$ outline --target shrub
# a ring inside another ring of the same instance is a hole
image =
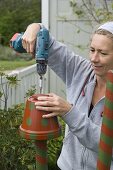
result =
[[[11,49],[11,48],[4,46],[0,45],[0,60],[7,61],[16,61],[23,60],[27,60],[27,61],[32,59],[32,56],[30,54],[26,53],[18,53]]]
[[[23,113],[24,109],[24,104],[20,104],[8,109],[9,110],[0,110],[0,168],[4,170],[35,170],[35,149],[34,145],[32,141],[27,141],[27,140],[20,137],[18,131],[19,127],[22,122]],[[49,170],[55,169],[53,170],[58,170],[58,167],[56,166],[56,162],[59,155],[62,143],[63,136],[59,137],[59,138],[48,141],[48,162]],[[60,119],[61,124],[63,123]]]
[[[23,114],[23,105],[17,105],[13,107],[15,108],[8,109],[7,111],[0,110],[0,154],[0,165],[1,169],[6,170],[13,170],[11,169],[18,170],[28,170],[33,169],[34,163],[34,156],[33,156],[35,151],[34,150],[33,144],[31,142],[21,138],[18,133],[18,130],[22,120]]]

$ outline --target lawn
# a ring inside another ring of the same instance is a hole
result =
[[[3,71],[12,70],[19,68],[21,68],[29,66],[33,64],[35,64],[35,60],[26,61],[22,60],[18,61],[0,61],[0,71],[3,70]]]

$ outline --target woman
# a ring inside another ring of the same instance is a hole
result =
[[[64,139],[61,153],[57,163],[61,170],[94,170],[96,169],[98,153],[98,146],[100,138],[101,127],[102,119],[102,112],[103,114],[105,96],[107,72],[113,68],[113,22],[107,22],[99,27],[92,36],[90,44],[90,50],[89,54],[90,60],[74,54],[73,52],[69,51],[67,47],[63,44],[56,41],[50,34],[49,56],[48,60],[48,64],[64,82],[66,84],[67,102],[63,99],[55,94],[48,94],[48,97],[44,96],[39,97],[36,103],[36,108],[40,110],[50,111],[50,114],[45,115],[42,117],[47,118],[55,116],[60,116],[65,122],[68,126],[67,126],[65,139]],[[34,23],[29,25],[25,32],[23,36],[23,46],[29,53],[33,53],[37,33],[40,29],[40,24]],[[113,170],[113,160],[111,166],[111,170]]]

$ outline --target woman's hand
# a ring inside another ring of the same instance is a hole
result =
[[[24,33],[22,37],[22,45],[25,50],[29,53],[33,54],[34,52],[35,44],[37,36],[38,31],[39,33],[40,28],[40,24],[36,23],[33,23],[29,25]]]
[[[53,93],[49,93],[51,94],[47,94],[47,96],[39,96],[38,98],[38,102],[35,103],[36,107],[36,109],[40,110],[47,111],[50,113],[42,116],[44,117],[42,118],[48,118],[56,116],[62,116],[69,111],[72,107],[72,105],[62,98]]]

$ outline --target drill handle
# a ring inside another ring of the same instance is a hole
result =
[[[47,61],[48,57],[48,53],[49,41],[49,32],[46,28],[42,28],[38,33],[36,43],[35,55],[36,61],[43,60]]]

